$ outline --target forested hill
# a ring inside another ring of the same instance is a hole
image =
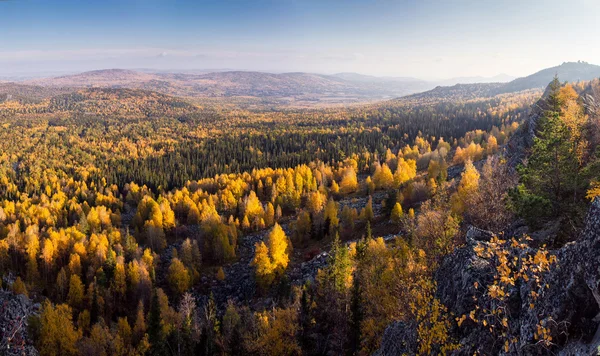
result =
[[[516,79],[502,86],[501,93],[515,92],[529,89],[546,87],[549,82],[556,76],[562,81],[564,81],[572,83],[580,81],[586,81],[600,77],[600,66],[587,63],[588,62],[566,62],[561,65],[545,69],[528,76]]]
[[[37,103],[57,95],[73,92],[76,89],[64,87],[45,87],[33,85],[27,85],[9,82],[6,83],[0,82],[0,103],[11,101],[16,101],[25,104]]]
[[[405,97],[396,99],[396,101],[421,101],[438,100],[440,99],[449,101],[462,100],[467,100],[477,98],[494,96],[499,89],[503,87],[503,84],[499,83],[476,83],[474,84],[457,84],[453,86],[439,86],[429,91],[412,95]]]
[[[434,99],[453,100],[466,100],[483,97],[490,97],[501,94],[512,93],[528,90],[544,88],[556,76],[560,77],[560,81],[574,83],[581,81],[588,81],[600,77],[600,66],[587,63],[588,62],[566,62],[561,65],[545,69],[528,76],[515,79],[507,83],[489,83],[457,84],[453,86],[439,86],[431,90],[421,93],[414,94],[398,100],[430,100]]]
[[[30,86],[14,86],[19,89],[19,95],[5,94],[3,101],[0,95],[0,115],[8,116],[16,114],[45,114],[68,113],[73,115],[82,114],[101,116],[138,117],[174,117],[182,119],[198,111],[199,107],[179,98],[150,91],[134,89],[93,88],[77,89],[60,88],[54,91],[42,87]]]

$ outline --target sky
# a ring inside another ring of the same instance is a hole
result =
[[[469,76],[493,76],[502,73],[520,77],[568,61],[581,60],[600,65],[600,26],[597,22],[600,14],[600,0],[398,0],[394,1],[372,0],[259,0],[221,1],[183,0],[0,0],[0,76],[36,75],[113,68],[172,70],[216,70],[223,69],[280,72],[302,71],[329,74],[341,72],[353,72],[381,76],[399,76],[435,79]]]

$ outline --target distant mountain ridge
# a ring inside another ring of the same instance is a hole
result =
[[[422,87],[414,88],[410,85],[399,84],[394,86],[388,86],[374,82],[368,83],[360,83],[333,76],[309,73],[284,73],[278,74],[259,72],[237,71],[214,72],[203,74],[173,73],[153,73],[119,69],[108,69],[52,78],[45,78],[26,81],[25,84],[55,87],[95,87],[126,88],[151,90],[170,95],[190,97],[228,97],[237,96],[260,97],[289,97],[350,96],[361,98],[383,98],[409,94],[419,91]]]
[[[584,62],[568,62],[555,67],[545,69],[531,75],[505,82],[512,77],[502,74],[491,78],[477,77],[467,77],[450,79],[439,82],[431,82],[409,77],[378,77],[353,73],[340,73],[329,75],[299,72],[278,74],[262,72],[238,71],[221,71],[206,73],[188,73],[140,71],[121,69],[113,69],[99,70],[70,75],[24,81],[18,84],[30,87],[14,85],[13,90],[32,91],[33,86],[48,88],[122,88],[147,90],[174,96],[193,98],[226,98],[230,97],[269,98],[291,102],[326,103],[334,103],[361,102],[388,99],[406,96],[411,99],[430,98],[464,99],[508,93],[531,89],[544,88],[556,74],[563,81],[589,80],[600,76],[600,66],[594,65]],[[12,87],[3,83],[4,89]],[[481,83],[485,80],[494,81]]]
[[[504,83],[509,82],[517,78],[507,74],[501,73],[501,74],[491,77],[476,76],[468,77],[458,77],[440,81],[438,81],[439,85],[445,86],[449,86],[459,84],[465,84],[488,83]]]
[[[432,89],[441,83],[421,80],[413,77],[379,77],[353,73],[339,73],[331,75],[297,72],[276,74],[263,72],[241,71],[219,71],[207,73],[189,73],[138,71],[123,69],[106,69],[49,78],[43,78],[24,81],[22,84],[46,87],[99,88],[124,88],[150,90],[169,95],[200,98],[227,97],[288,98],[313,101],[328,100],[357,101],[378,100],[413,94]],[[485,79],[481,77],[463,78],[467,82],[476,82]],[[457,82],[458,78],[446,80],[440,84]]]
[[[331,75],[334,77],[340,78],[345,80],[359,82],[419,82],[426,83],[427,81],[420,79],[412,77],[390,77],[388,76],[380,77],[351,72],[343,72]]]

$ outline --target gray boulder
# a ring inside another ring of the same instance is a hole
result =
[[[32,340],[27,336],[28,318],[32,315],[39,313],[40,304],[34,304],[30,299],[23,295],[16,295],[11,292],[0,290],[0,354],[10,356],[34,356],[38,355],[38,351],[34,348]]]

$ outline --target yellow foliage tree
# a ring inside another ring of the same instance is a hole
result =
[[[339,208],[337,203],[332,199],[330,198],[328,201],[326,206],[324,215],[325,219],[329,221],[329,225],[331,229],[337,228],[339,224],[338,212]]]
[[[16,294],[21,294],[23,295],[28,296],[28,292],[26,287],[25,284],[20,277],[17,277],[13,283],[12,286],[12,291]]]
[[[454,156],[453,161],[456,164],[462,164],[468,161],[477,161],[483,158],[484,149],[478,144],[472,142],[464,149],[460,147],[457,148]]]
[[[394,182],[397,187],[415,178],[417,171],[416,161],[412,159],[405,159],[401,157],[398,159],[398,163],[396,171],[394,175]]]
[[[492,135],[491,134],[488,138],[486,147],[486,151],[488,155],[490,155],[496,153],[498,149],[498,145],[496,137]]]
[[[454,193],[451,199],[451,209],[454,214],[462,214],[465,210],[467,204],[475,198],[475,196],[478,192],[480,175],[476,168],[475,168],[470,160],[465,163],[465,169],[462,174],[460,183],[455,194]]]
[[[297,335],[299,326],[298,319],[298,314],[295,308],[278,309],[269,312],[267,311],[256,314],[259,332],[259,336],[254,347],[262,353],[266,355],[278,356],[281,355],[301,355],[302,351],[297,341]]]
[[[355,171],[353,167],[347,167],[344,171],[341,182],[339,187],[340,193],[344,194],[348,194],[354,192],[358,189],[358,185],[357,176]]]
[[[276,273],[282,273],[286,269],[289,262],[288,250],[289,246],[288,239],[280,225],[276,223],[267,237],[267,246],[269,250],[270,258],[274,269]]]
[[[255,268],[255,273],[258,283],[264,288],[268,287],[272,282],[274,278],[273,267],[269,255],[269,251],[267,246],[262,241],[255,244],[255,255],[252,264]]]
[[[265,213],[264,221],[266,226],[268,227],[272,226],[275,222],[275,210],[273,204],[270,202],[268,202],[267,207]]]
[[[370,195],[369,198],[365,207],[361,210],[360,217],[363,220],[368,221],[372,221],[374,218],[374,213],[372,203],[372,198]]]
[[[113,283],[114,292],[121,298],[124,298],[125,296],[127,286],[126,281],[126,275],[124,263],[120,262],[116,264],[114,272]]]
[[[70,307],[65,304],[54,306],[47,300],[43,305],[43,310],[40,316],[40,323],[39,348],[41,356],[55,356],[74,355],[78,354],[76,344],[81,334],[75,328],[72,321],[72,311]]]
[[[266,244],[262,241],[255,244],[255,255],[252,264],[255,268],[255,273],[259,283],[263,287],[268,287],[276,277],[280,276],[285,270],[289,262],[288,249],[290,247],[288,239],[280,225],[276,223],[266,238]]]
[[[170,230],[174,228],[175,228],[175,214],[167,200],[162,200],[159,205],[161,213],[162,213],[163,221],[163,228],[166,230]]]
[[[333,180],[331,184],[331,188],[330,189],[332,194],[338,194],[340,190],[338,183],[334,180]]]
[[[81,308],[84,296],[84,287],[78,275],[73,274],[70,278],[69,292],[67,298],[68,304],[72,307],[76,309]]]
[[[372,179],[376,189],[389,189],[393,186],[394,182],[394,177],[390,169],[386,163],[384,163],[381,165],[377,164],[375,171],[373,175],[373,179]]]
[[[315,214],[317,214],[321,212],[325,204],[326,198],[321,192],[316,191],[314,192],[310,192],[307,197],[306,206],[310,213]]]
[[[254,221],[257,217],[262,218],[264,214],[263,208],[261,203],[254,191],[250,191],[250,194],[245,198],[244,207],[244,214],[248,217],[249,221]]]
[[[173,258],[169,267],[168,278],[169,283],[172,290],[175,294],[181,295],[189,289],[191,285],[191,280],[190,275],[187,269],[181,261],[177,258]]]
[[[219,267],[216,276],[217,280],[221,281],[225,280],[226,277],[224,271],[222,267]]]
[[[401,222],[404,215],[401,204],[398,202],[396,202],[392,210],[390,220],[391,218],[391,221],[397,224],[399,224]]]

